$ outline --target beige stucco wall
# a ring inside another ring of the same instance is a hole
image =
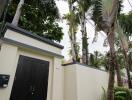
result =
[[[53,93],[52,98],[52,100],[64,100],[64,70],[62,66],[61,65],[61,59],[55,58],[54,59],[54,63],[52,63],[56,66],[53,68],[53,82],[52,80],[53,84],[52,82],[53,86],[52,93]]]
[[[95,69],[88,67],[87,67],[84,65],[76,64],[72,64],[74,65],[69,65],[65,66],[65,77],[64,77],[66,85],[65,83],[65,100],[101,100],[101,96],[103,92],[102,87],[106,89],[107,89],[108,79],[108,73],[106,72]]]
[[[55,55],[50,56],[50,54],[46,54],[46,53],[33,50],[31,48],[27,48],[19,47],[14,44],[14,45],[9,44],[11,43],[7,43],[3,41],[2,42],[0,53],[0,74],[5,74],[10,75],[10,78],[9,83],[7,88],[0,88],[0,100],[9,100],[11,92],[14,79],[15,74],[17,67],[18,60],[20,55],[22,55],[39,59],[48,61],[50,62],[49,69],[48,89],[47,100],[63,100],[64,96],[63,97],[64,91],[64,71],[62,66],[61,65],[61,58],[59,57],[53,56]],[[43,43],[34,39],[33,39],[12,31],[11,30],[7,30],[5,36],[5,37],[10,39],[13,40],[23,43],[25,43],[32,46],[36,46],[41,49],[44,50],[56,53],[57,54],[61,54],[61,49],[55,47],[45,43]]]
[[[26,36],[22,34],[18,34],[18,33],[9,29],[7,29],[7,30],[4,37],[18,42],[23,43],[27,45],[33,46],[39,48],[49,51],[54,53],[61,54],[61,49],[58,48],[45,43],[34,39],[30,37]]]
[[[16,68],[16,64],[18,59],[18,55],[17,53],[18,49],[17,47],[5,44],[2,44],[0,54],[0,74],[3,74],[10,75],[10,78],[8,87],[3,89],[1,87],[0,90],[0,100],[9,100],[11,90],[14,77],[15,70]]]
[[[76,75],[77,75],[76,71],[76,67],[72,65],[67,65],[69,66],[65,66],[64,69],[64,97],[65,99],[63,100],[77,100],[77,80],[76,77],[77,79]]]
[[[91,68],[80,65],[76,65],[77,71],[77,90],[78,100],[101,100],[101,96],[103,92],[102,87],[106,89],[107,91],[108,77],[108,73],[106,73],[106,72]]]

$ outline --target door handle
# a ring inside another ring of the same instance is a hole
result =
[[[33,95],[35,91],[35,87],[34,86],[30,86],[30,90],[32,95]]]

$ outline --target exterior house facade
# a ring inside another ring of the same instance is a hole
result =
[[[62,66],[61,63],[63,56],[61,55],[61,51],[63,48],[63,46],[46,39],[33,34],[32,33],[18,27],[14,26],[10,24],[7,24],[3,32],[4,32],[4,36],[1,37],[0,42],[0,100],[55,100],[101,100],[101,96],[103,92],[103,91],[102,87],[106,89],[107,89],[108,79],[108,73],[104,71],[96,69],[94,69],[89,66],[83,65],[79,63],[73,63],[67,64]]]

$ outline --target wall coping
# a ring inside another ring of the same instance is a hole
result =
[[[7,38],[1,38],[0,41],[2,41],[2,42],[10,44],[15,45],[21,48],[27,48],[33,50],[34,50],[41,53],[41,52],[44,53],[49,56],[54,56],[59,58],[63,58],[65,57],[59,54],[55,53],[45,50],[32,46],[18,42]]]
[[[26,31],[26,30],[19,27],[13,25],[9,23],[6,23],[5,27],[3,31],[5,33],[7,29],[9,29],[13,31],[17,32],[23,35],[25,35],[29,37],[33,38],[39,41],[41,41],[48,44],[58,48],[62,49],[65,47],[52,41],[43,37],[41,37],[37,35],[32,33],[33,32]]]
[[[109,72],[108,71],[96,68],[92,66],[84,64],[77,62],[70,62],[72,63],[62,64],[62,66],[67,67],[69,67],[69,65],[83,65],[81,66],[86,67],[98,70],[105,72]]]

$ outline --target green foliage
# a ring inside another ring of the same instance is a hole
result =
[[[113,6],[113,0],[93,0],[93,13],[92,18],[96,25],[97,29],[96,31],[101,31],[101,30],[105,31],[107,27],[107,25],[110,23],[106,23],[111,16],[111,20],[113,15],[112,16],[110,15],[114,12],[113,11],[117,9],[115,5],[113,9],[112,6],[113,8],[112,4]],[[119,16],[122,8],[122,0],[119,0],[118,17]]]
[[[115,89],[114,96],[115,94],[114,99],[115,100],[132,100],[132,90],[126,88],[120,87],[116,87]]]
[[[100,68],[101,66],[106,67],[106,65],[108,65],[106,60],[106,56],[103,55],[97,51],[95,51],[94,54],[90,54],[90,60],[89,58],[90,62],[90,65],[97,68]],[[106,68],[105,67],[105,69],[106,69]]]
[[[120,87],[116,87],[114,90],[114,100],[132,100],[132,90],[126,88]],[[107,93],[103,87],[102,90],[103,88],[103,92],[101,100],[107,100]]]
[[[76,39],[76,35],[78,28],[79,22],[79,18],[78,13],[76,8],[75,10],[75,6],[72,4],[76,2],[76,0],[67,0],[69,5],[69,13],[65,14],[63,18],[63,19],[67,20],[69,27],[69,32],[68,33],[71,44],[71,48],[69,52],[69,56],[70,54],[72,56],[72,60],[75,61],[79,61],[80,60],[79,53],[80,48],[79,45],[76,40],[78,39]]]
[[[121,25],[123,29],[125,34],[126,34],[127,37],[132,36],[132,27],[131,29],[132,21],[132,13],[127,14],[129,15],[122,14],[118,17],[120,18],[118,18]]]
[[[124,63],[125,59],[124,56],[122,52],[121,50],[120,52],[120,48],[117,52],[117,60],[119,67],[120,65],[120,69],[126,68],[125,67],[125,61]]]
[[[74,10],[71,11],[71,12],[64,15],[63,19],[67,20],[69,27],[69,35],[71,39],[72,37],[72,35],[76,34],[76,33],[78,29],[79,22],[79,18],[77,14],[77,12],[76,14]],[[75,36],[75,38],[76,38],[76,37]]]
[[[88,12],[87,11],[90,7],[92,4],[92,0],[79,0],[77,1],[79,6],[79,11],[80,13],[84,12]]]
[[[101,24],[102,20],[102,7],[101,9],[102,5],[101,1],[103,0],[94,0],[93,5],[93,9],[92,20],[98,25],[96,26],[100,28],[99,29],[102,29],[102,22]],[[98,30],[98,31],[99,31],[100,30]]]
[[[60,42],[63,36],[62,28],[60,27],[59,26],[57,22],[56,23],[56,19],[60,18],[59,17],[58,10],[57,8],[54,0],[25,0],[25,3],[22,9],[22,13],[20,19],[19,24],[18,26],[34,33],[35,33],[40,36],[45,37],[51,40],[54,40]],[[13,0],[10,6],[9,7],[6,17],[6,22],[10,22],[11,23],[15,13],[19,0]]]

